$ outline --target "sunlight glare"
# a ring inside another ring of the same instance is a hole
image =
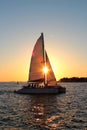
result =
[[[48,68],[46,66],[43,68],[43,71],[46,75],[48,72]]]

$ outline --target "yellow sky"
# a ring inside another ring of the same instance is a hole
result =
[[[60,50],[58,53],[56,48],[52,49],[54,48],[48,48],[48,55],[53,69],[57,80],[61,79],[59,78],[67,77],[71,77],[75,76],[78,77],[85,76],[86,78],[86,69],[87,71],[85,64],[79,62],[79,58],[77,61],[76,57],[69,55],[65,52],[62,51],[62,49],[60,54]],[[21,51],[17,54],[16,55],[15,57],[11,58],[7,61],[6,60],[0,68],[0,81],[27,81],[28,79],[30,59],[31,59],[31,54],[32,50],[31,49],[29,53],[29,49],[24,49],[27,51]],[[85,67],[81,67],[81,66],[85,66]],[[80,65],[78,64],[80,63]]]
[[[38,0],[27,0],[26,2],[23,0],[5,1],[1,0],[3,1],[0,4],[0,56],[0,81],[27,81],[28,79],[29,63],[34,45],[41,32],[45,33],[44,34],[46,50],[47,50],[48,56],[51,62],[57,80],[63,77],[71,77],[75,76],[82,77],[87,77],[87,0],[63,0],[63,2],[60,0],[50,0],[50,4],[48,0],[42,0],[44,1]]]

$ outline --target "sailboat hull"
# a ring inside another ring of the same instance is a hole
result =
[[[58,94],[65,93],[66,92],[66,88],[62,87],[56,88],[28,88],[26,87],[21,89],[17,91],[14,91],[19,94]],[[52,87],[54,87],[53,85]]]

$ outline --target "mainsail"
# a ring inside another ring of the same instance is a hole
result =
[[[49,59],[47,55],[47,53],[44,48],[44,43],[43,34],[41,34],[41,35],[37,41],[34,47],[32,54],[30,66],[29,75],[29,82],[36,82],[36,81],[40,82],[44,82],[45,80],[45,74],[43,72],[43,67],[47,66],[46,67],[48,68],[48,72],[46,76],[47,84],[51,86],[56,85],[56,79],[50,63]]]
[[[37,41],[34,47],[32,54],[30,66],[29,75],[29,81],[39,81],[40,79],[44,79],[44,75],[42,71],[43,65],[43,50],[44,52],[43,48],[42,35],[41,35]]]

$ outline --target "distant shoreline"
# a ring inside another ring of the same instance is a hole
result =
[[[66,77],[62,78],[57,82],[87,82],[87,77],[79,77],[81,78],[77,77],[73,77],[69,78]]]
[[[62,78],[56,82],[87,82],[87,77],[75,77],[67,78],[69,77],[66,77]],[[0,81],[0,83],[10,83],[8,82],[13,83],[18,83],[16,84],[21,83],[26,83],[28,81]]]

